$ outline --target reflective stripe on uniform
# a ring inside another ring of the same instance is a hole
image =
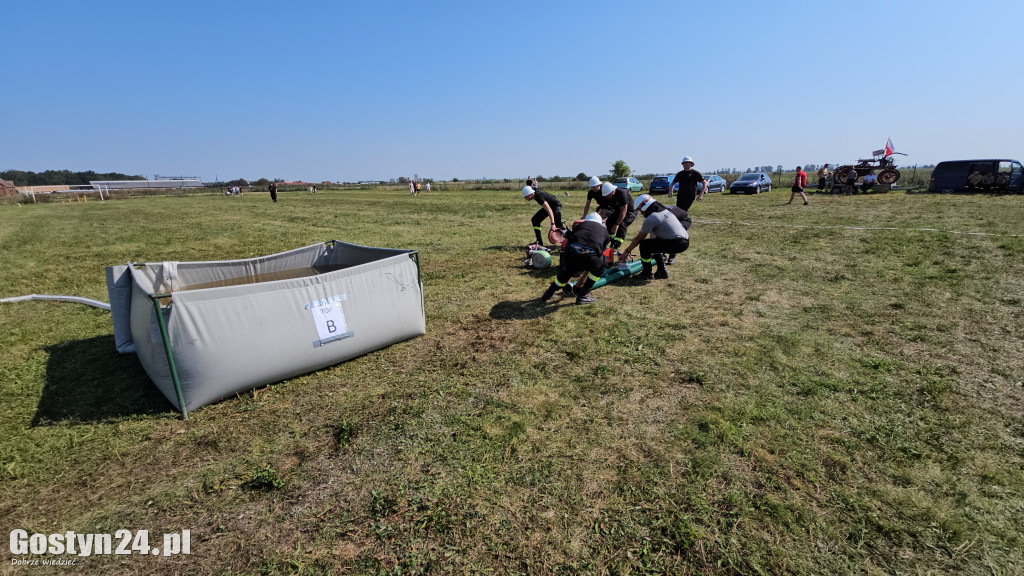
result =
[[[556,277],[554,283],[559,287],[563,287],[567,284],[564,282],[559,282]]]
[[[589,279],[590,279],[596,282],[596,281],[600,280],[600,277],[596,276],[592,273],[588,273],[588,275]]]

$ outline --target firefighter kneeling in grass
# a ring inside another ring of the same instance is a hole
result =
[[[555,280],[539,299],[543,302],[548,301],[561,288],[566,295],[576,294],[576,304],[588,304],[596,301],[590,293],[592,287],[599,279],[605,268],[604,250],[610,241],[610,236],[600,216],[592,212],[581,222],[575,225],[572,230],[565,236],[566,246],[562,254],[558,273]],[[588,276],[581,286],[574,288],[569,284],[569,280],[582,271],[589,271]]]
[[[659,205],[654,199],[646,195],[641,195],[635,202],[636,208],[644,215],[645,219],[639,233],[625,250],[620,255],[620,262],[626,262],[632,250],[639,244],[642,270],[638,278],[642,280],[659,279],[668,279],[668,274],[665,265],[664,253],[677,254],[685,251],[689,244],[688,232],[673,213],[667,210],[659,210]],[[657,263],[657,272],[652,274],[652,266]],[[651,234],[653,238],[643,239]]]

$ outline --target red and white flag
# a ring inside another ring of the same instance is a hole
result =
[[[894,146],[891,140],[891,138],[887,138],[887,142],[885,146],[884,153],[885,157],[891,155],[895,152]]]

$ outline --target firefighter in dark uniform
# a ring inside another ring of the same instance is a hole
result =
[[[600,207],[606,220],[606,224],[611,240],[611,248],[618,248],[625,239],[629,225],[636,219],[636,211],[633,207],[633,199],[627,189],[617,188],[614,184],[606,182],[601,187],[602,197]]]
[[[682,164],[684,169],[676,174],[669,186],[668,196],[671,197],[673,186],[678,183],[678,196],[676,204],[678,207],[688,211],[695,200],[701,200],[707,191],[707,183],[700,172],[693,170],[694,162],[691,157],[685,156],[682,160]]]
[[[658,211],[655,206],[656,202],[653,198],[649,198],[638,206],[645,218],[639,233],[627,248],[620,254],[620,261],[625,262],[633,249],[639,245],[642,267],[643,267],[639,280],[668,279],[668,274],[665,268],[664,253],[681,253],[689,247],[689,236],[687,231],[675,216],[667,210]],[[652,274],[652,266],[657,263],[657,272]],[[649,234],[653,237],[645,239]]]
[[[589,180],[588,184],[589,188],[584,209],[581,216],[581,219],[585,218],[590,211],[591,202],[594,201],[598,207],[600,207],[602,196],[601,194],[602,182],[598,177],[592,176]]]
[[[566,247],[562,254],[558,273],[555,280],[539,299],[543,302],[548,300],[560,289],[567,291],[569,280],[582,271],[590,272],[585,281],[571,292],[577,296],[576,304],[588,304],[596,301],[590,293],[593,284],[599,280],[605,268],[604,250],[610,241],[610,236],[598,213],[591,213],[581,222],[575,225],[572,231],[566,234]]]
[[[540,225],[546,218],[550,218],[551,222],[551,229],[559,229],[564,230],[565,226],[562,220],[561,211],[562,206],[560,201],[551,194],[529,186],[525,186],[522,190],[523,199],[536,201],[542,208],[532,217],[532,222],[538,244],[543,244]]]

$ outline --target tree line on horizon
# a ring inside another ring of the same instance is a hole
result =
[[[69,170],[49,170],[38,173],[30,171],[9,170],[0,172],[0,179],[11,181],[17,186],[23,186],[88,185],[90,181],[115,180],[147,180],[143,175],[129,175],[118,173],[98,173],[91,171],[74,172]]]

